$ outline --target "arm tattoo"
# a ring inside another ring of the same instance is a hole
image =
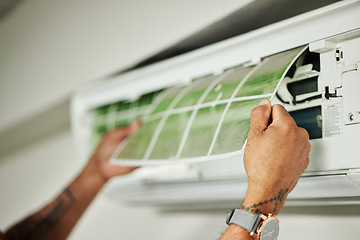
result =
[[[44,237],[48,232],[68,211],[72,207],[76,201],[74,197],[69,188],[66,188],[55,201],[51,203],[46,207],[38,212],[30,216],[10,229],[6,234],[13,240],[18,240],[16,239],[27,240],[40,239]]]
[[[246,206],[242,205],[240,209],[254,213],[259,214],[265,214],[261,212],[258,207],[263,205],[270,204],[274,204],[274,208],[273,212],[275,213],[277,211],[277,207],[278,203],[283,201],[284,196],[288,193],[288,188],[284,189],[281,189],[278,194],[278,195],[272,198],[266,199],[265,201],[254,204],[250,206]]]

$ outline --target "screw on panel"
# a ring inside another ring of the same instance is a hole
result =
[[[353,113],[349,113],[348,117],[350,121],[353,121],[354,119],[354,114]]]

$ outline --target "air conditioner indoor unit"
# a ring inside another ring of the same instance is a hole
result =
[[[334,4],[299,15],[235,37],[144,67],[132,70],[98,83],[86,86],[75,92],[72,101],[72,126],[78,147],[84,159],[89,157],[97,143],[106,132],[117,127],[124,126],[139,118],[144,122],[138,131],[121,145],[111,160],[115,164],[144,166],[128,176],[113,179],[105,191],[113,197],[134,203],[176,207],[220,206],[238,204],[245,194],[247,181],[242,162],[242,150],[249,124],[250,111],[262,98],[270,98],[273,104],[280,103],[287,109],[298,124],[309,132],[312,148],[309,165],[293,192],[289,196],[287,204],[301,205],[328,204],[360,204],[360,160],[358,156],[360,129],[360,1],[341,1]]]

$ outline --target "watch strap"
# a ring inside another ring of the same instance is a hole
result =
[[[234,210],[230,211],[227,217],[226,223],[229,225],[231,224],[235,224],[245,229],[250,233],[255,232],[261,220],[260,216],[259,215],[250,213],[246,211],[244,211],[240,209],[232,209]]]

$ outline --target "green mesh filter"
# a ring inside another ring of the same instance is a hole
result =
[[[250,121],[250,112],[264,98],[270,99],[275,93],[277,86],[299,54],[306,49],[302,47],[265,58],[257,66],[241,66],[227,70],[218,75],[211,75],[196,79],[184,86],[172,87],[163,91],[145,94],[136,101],[124,101],[99,107],[92,111],[93,119],[92,143],[94,147],[101,137],[109,130],[129,124],[137,119],[142,118],[144,122],[137,132],[123,143],[114,155],[112,161],[117,164],[138,165],[152,164],[168,162],[195,161],[204,160],[214,157],[226,157],[234,153],[240,154],[247,137]]]
[[[159,95],[161,91],[156,91],[142,96],[137,100],[132,102],[128,101],[123,101],[117,102],[96,108],[91,111],[92,119],[91,144],[93,151],[101,139],[108,131],[118,128],[126,126],[130,124],[137,119],[141,119],[151,111],[154,106],[154,102],[155,98]]]

